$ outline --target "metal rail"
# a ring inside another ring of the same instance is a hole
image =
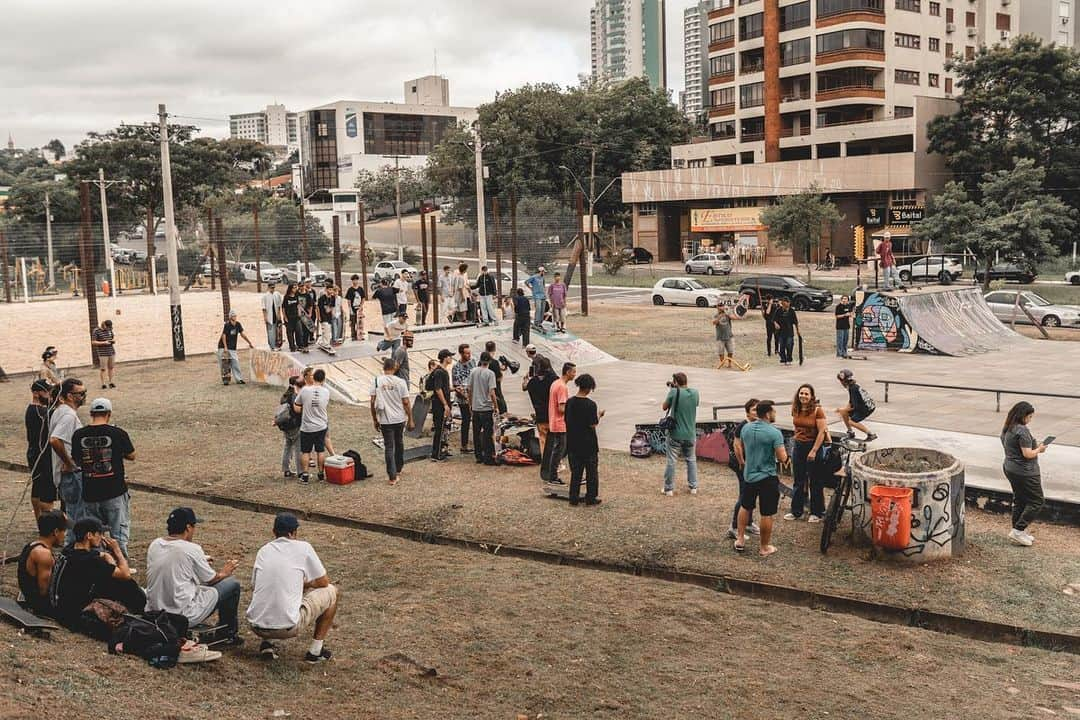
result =
[[[1000,412],[1001,402],[1001,396],[1005,394],[1042,397],[1049,397],[1065,399],[1080,399],[1080,395],[1076,395],[1020,390],[960,386],[897,380],[879,380],[874,381],[885,386],[884,402],[889,402],[889,385],[895,385],[977,392],[994,393],[996,397],[996,412]]]

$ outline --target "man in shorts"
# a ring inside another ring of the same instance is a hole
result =
[[[295,411],[301,413],[300,440],[301,449],[300,482],[306,484],[310,482],[309,465],[311,454],[316,452],[319,480],[325,479],[324,466],[326,454],[326,439],[328,428],[327,409],[331,392],[324,386],[325,371],[320,368],[314,371],[311,385],[306,385],[297,396],[294,406]]]
[[[297,538],[299,523],[294,515],[282,512],[276,516],[273,526],[274,539],[263,546],[257,553],[252,573],[252,599],[245,614],[253,633],[263,639],[259,649],[260,656],[269,660],[277,658],[277,649],[272,640],[297,637],[301,632],[313,627],[313,639],[304,659],[312,665],[331,659],[332,654],[323,644],[331,629],[337,608],[338,590],[332,584],[320,559],[310,544]]]
[[[756,410],[757,419],[747,424],[739,434],[745,460],[744,481],[740,495],[740,509],[734,550],[744,552],[746,529],[756,503],[760,510],[760,555],[764,557],[776,552],[777,548],[770,543],[773,526],[773,518],[778,510],[780,493],[777,463],[786,463],[788,458],[782,433],[774,425],[776,417],[774,403],[769,400],[763,400],[758,403]]]
[[[100,377],[102,389],[115,388],[114,379],[115,349],[115,339],[112,320],[106,319],[92,333],[91,343],[100,361]]]

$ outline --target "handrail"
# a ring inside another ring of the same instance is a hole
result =
[[[724,410],[744,410],[744,405],[740,404],[736,405],[718,405],[712,407],[712,415],[714,421],[718,420],[719,411]],[[791,401],[785,401],[781,402],[776,402],[772,404],[777,407],[792,405]]]
[[[1006,394],[1043,397],[1049,397],[1065,399],[1080,399],[1080,395],[1076,395],[1020,390],[970,387],[908,381],[878,379],[874,381],[885,386],[884,402],[889,403],[889,386],[894,384],[908,386],[965,391],[993,393],[996,395],[996,412],[1000,412],[1001,400],[1001,395]]]

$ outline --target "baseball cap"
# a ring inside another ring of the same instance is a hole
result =
[[[845,368],[838,373],[837,378],[843,381],[850,380],[854,378],[854,374],[852,370]]]
[[[230,310],[229,315],[230,318],[237,317],[237,311],[233,310]]]
[[[99,413],[111,413],[113,408],[110,400],[106,398],[102,397],[94,399],[91,403],[90,408],[90,414]]]
[[[540,266],[537,268],[537,272],[545,272],[545,268],[544,266]]]
[[[454,353],[448,349],[441,349],[438,354],[438,360],[441,361],[449,357],[453,357]]]
[[[275,518],[273,528],[274,534],[278,536],[286,535],[296,531],[299,527],[299,522],[295,515],[288,513],[278,513]]]
[[[533,344],[528,344],[525,349],[527,353],[528,352],[531,351],[535,352],[537,349],[535,345]]]
[[[37,379],[32,383],[30,388],[32,392],[36,392],[41,391],[47,392],[51,391],[52,387],[46,380],[42,379]]]
[[[196,524],[200,522],[192,508],[188,507],[177,507],[169,515],[167,519],[167,528],[170,533],[179,533],[184,531],[189,524]]]

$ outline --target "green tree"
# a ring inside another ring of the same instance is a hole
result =
[[[576,214],[562,202],[548,197],[526,197],[518,202],[518,228],[517,253],[519,262],[531,271],[542,265],[547,266],[553,263],[559,250],[574,236],[576,229]]]
[[[843,217],[834,204],[822,195],[818,186],[813,185],[804,192],[784,197],[777,203],[766,208],[761,214],[761,223],[768,226],[769,238],[781,247],[794,249],[800,244],[805,253],[808,282],[812,279],[812,265],[813,251],[820,243],[824,227],[840,221]]]
[[[52,139],[45,145],[43,149],[48,151],[53,157],[55,161],[60,161],[66,153],[65,145],[58,139]]]
[[[387,207],[393,208],[396,201],[396,182],[400,183],[401,200],[403,211],[409,206],[420,202],[433,196],[425,168],[397,167],[385,164],[376,171],[362,170],[358,172],[354,187],[359,190],[367,211],[373,211]]]
[[[945,250],[955,252],[971,251],[978,258],[980,267],[988,268],[998,256],[1009,259],[1053,257],[1057,255],[1062,238],[1067,238],[1073,229],[1076,212],[1057,197],[1044,190],[1046,170],[1036,166],[1033,159],[1018,159],[1011,170],[1001,170],[985,175],[978,187],[979,200],[974,199],[961,182],[949,182],[942,192],[929,200],[926,220],[912,228],[916,236],[943,245]],[[984,273],[983,288],[989,290],[989,273]]]

